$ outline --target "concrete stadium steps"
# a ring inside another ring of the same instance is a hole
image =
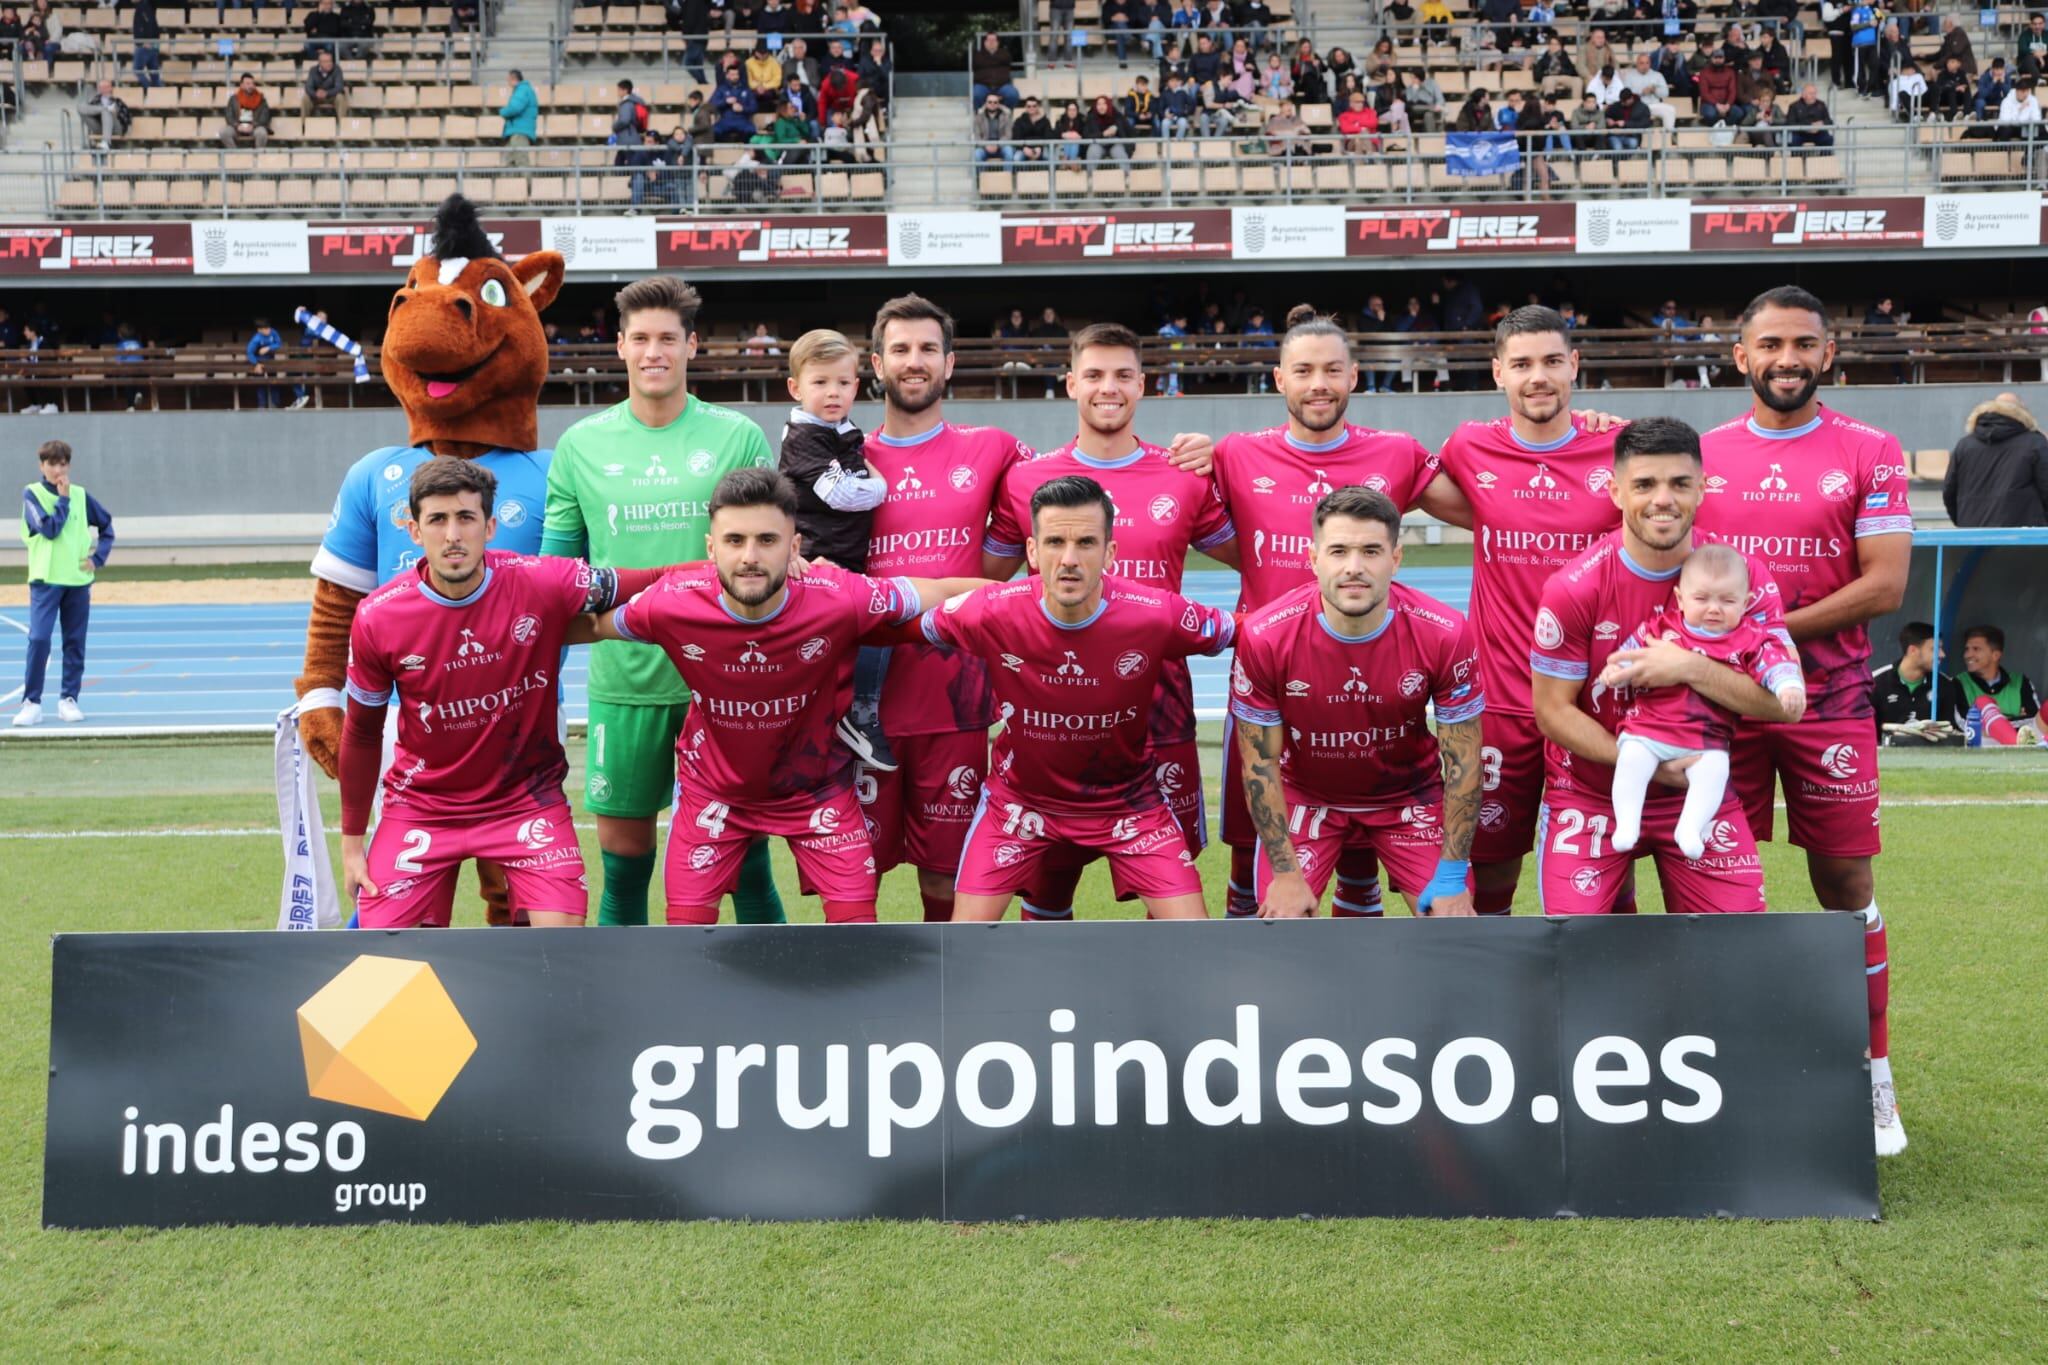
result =
[[[899,95],[893,102],[890,142],[895,169],[892,190],[892,208],[971,207],[976,201],[975,181],[965,148],[970,135],[971,108],[964,96],[914,98]],[[944,152],[928,151],[934,144],[960,144]]]

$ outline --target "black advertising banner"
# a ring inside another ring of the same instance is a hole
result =
[[[44,1217],[49,1226],[661,1218],[985,1220],[1082,1216],[1876,1216],[1860,927],[1848,915],[1775,915],[1568,920],[920,926],[286,934],[63,935],[56,940]]]

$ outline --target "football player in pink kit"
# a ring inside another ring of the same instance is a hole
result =
[[[1791,841],[1807,850],[1810,881],[1822,908],[1860,913],[1864,924],[1877,1152],[1886,1156],[1905,1149],[1888,1059],[1888,954],[1884,923],[1874,896],[1873,856],[1879,851],[1879,784],[1868,690],[1868,621],[1900,607],[1906,584],[1913,536],[1905,464],[1897,438],[1822,407],[1816,392],[1835,355],[1822,302],[1803,289],[1782,286],[1759,295],[1742,314],[1733,360],[1753,386],[1753,411],[1704,435],[1707,487],[1699,524],[1769,564],[1785,592],[1786,623],[1806,662],[1809,708],[1796,725],[1746,728],[1732,748],[1732,779],[1761,838],[1771,838],[1773,777],[1782,778]]]
[[[1409,434],[1350,425],[1344,420],[1359,374],[1346,333],[1327,318],[1311,316],[1289,328],[1281,340],[1273,381],[1287,408],[1285,425],[1227,437],[1217,444],[1214,480],[1238,535],[1241,579],[1240,613],[1255,610],[1315,580],[1310,521],[1318,500],[1340,486],[1359,485],[1385,493],[1402,510],[1420,505],[1440,518],[1462,506],[1449,482],[1438,479],[1437,458]],[[1232,851],[1227,913],[1237,918],[1259,913],[1253,885],[1253,854],[1259,840],[1246,808],[1234,708],[1226,723],[1220,835]],[[1338,889],[1333,905],[1336,914],[1373,915],[1381,911],[1377,869],[1369,846],[1347,850],[1336,870]]]
[[[1549,580],[1534,618],[1530,656],[1534,713],[1546,739],[1546,787],[1536,837],[1539,889],[1545,914],[1610,913],[1628,881],[1630,864],[1646,850],[1654,854],[1668,909],[1675,912],[1762,911],[1764,904],[1760,865],[1740,801],[1731,790],[1717,809],[1703,859],[1686,859],[1674,840],[1684,781],[1677,765],[1659,765],[1659,789],[1645,804],[1642,839],[1633,852],[1614,848],[1613,766],[1629,689],[1614,690],[1600,681],[1611,660],[1627,667],[1631,688],[1691,687],[1707,700],[1739,715],[1784,719],[1781,703],[1747,674],[1662,637],[1637,649],[1617,649],[1623,633],[1671,603],[1676,579],[1696,540],[1692,522],[1703,494],[1698,435],[1673,418],[1650,418],[1632,424],[1616,437],[1611,495],[1623,516],[1622,528],[1603,537]],[[1783,637],[1776,586],[1763,566],[1751,558],[1746,618]]]
[[[874,572],[971,575],[982,567],[982,543],[992,507],[1011,466],[1034,456],[1024,444],[1000,429],[959,427],[944,421],[943,398],[954,364],[952,317],[936,304],[912,293],[883,303],[869,334],[875,349],[870,361],[884,392],[884,420],[863,448],[868,464],[888,478],[893,492],[874,513],[869,565]],[[921,639],[893,647],[882,697],[882,723],[901,761],[896,772],[862,772],[855,782],[883,872],[905,861],[915,866],[926,921],[949,920],[961,846],[987,769],[992,708],[985,669],[978,658],[934,649]],[[1168,458],[1198,474],[1211,468],[1212,442],[1201,434],[1175,434]]]
[[[597,622],[597,638],[631,640],[663,647],[697,698],[678,742],[677,802],[664,868],[668,922],[709,924],[738,877],[741,858],[755,835],[780,835],[789,842],[804,884],[820,896],[829,923],[874,921],[876,867],[864,819],[853,793],[854,758],[835,738],[835,725],[851,700],[854,655],[863,635],[916,617],[923,603],[981,585],[981,579],[868,578],[820,562],[794,578],[796,493],[778,471],[750,467],[722,477],[710,503],[709,563],[678,568]]]
[[[1469,916],[1468,859],[1481,793],[1479,717],[1485,708],[1471,632],[1463,616],[1434,599],[1392,581],[1400,563],[1400,508],[1383,492],[1355,485],[1323,496],[1313,512],[1315,582],[1288,591],[1243,620],[1233,666],[1232,701],[1248,808],[1261,838],[1254,873],[1262,918],[1312,915],[1343,848],[1370,847],[1416,912]],[[1428,711],[1434,703],[1437,734],[1430,734]]]
[[[1206,910],[1192,852],[1157,782],[1147,722],[1165,664],[1191,655],[1221,653],[1234,637],[1233,617],[1166,591],[1104,574],[1115,553],[1115,506],[1103,487],[1087,476],[1067,475],[1041,483],[1033,493],[1025,548],[1035,576],[963,595],[925,613],[920,627],[930,642],[977,655],[986,662],[1004,724],[963,854],[954,900],[954,920],[999,920],[1016,892],[1037,884],[1048,861],[1075,867],[1107,855],[1118,894],[1139,896],[1152,919],[1205,919]]]
[[[1070,445],[1013,468],[992,511],[984,546],[987,577],[1007,578],[1024,556],[1035,490],[1055,479],[1078,474],[1097,481],[1115,502],[1114,557],[1108,571],[1125,583],[1177,594],[1191,546],[1235,568],[1239,563],[1236,533],[1209,477],[1175,465],[1171,451],[1142,441],[1134,431],[1136,411],[1145,389],[1136,335],[1117,323],[1084,327],[1074,338],[1067,387],[1079,410],[1079,433]],[[1152,749],[1161,789],[1193,852],[1206,846],[1207,834],[1191,680],[1185,663],[1178,656],[1161,665],[1159,694],[1149,712]],[[1080,867],[1048,860],[1024,907],[1027,917],[1069,919]]]
[[[1543,736],[1535,721],[1527,656],[1531,631],[1544,585],[1551,575],[1614,528],[1620,520],[1608,491],[1613,475],[1614,428],[1609,420],[1570,410],[1579,361],[1563,317],[1549,308],[1530,306],[1513,310],[1496,328],[1493,374],[1508,403],[1508,417],[1459,425],[1440,450],[1441,482],[1453,484],[1463,507],[1434,514],[1473,531],[1475,556],[1469,613],[1478,631],[1480,668],[1488,705],[1482,722],[1484,790],[1472,854],[1475,903],[1478,914],[1509,914],[1525,853],[1531,849],[1543,787]]]
[[[506,868],[513,902],[536,927],[578,925],[588,910],[582,854],[562,788],[568,769],[557,726],[559,660],[580,615],[609,609],[618,596],[655,580],[658,571],[593,570],[581,561],[488,552],[496,479],[489,470],[466,460],[442,459],[419,465],[410,485],[411,536],[423,551],[421,562],[365,599],[352,625],[340,765],[344,895],[355,900],[357,923],[367,929],[449,924],[457,868],[469,857],[497,861]],[[399,709],[395,754],[384,776],[382,815],[366,849],[365,837],[382,762],[385,709],[396,695]]]

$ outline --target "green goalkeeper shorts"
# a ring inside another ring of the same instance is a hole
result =
[[[688,711],[687,704],[637,705],[591,700],[589,714],[585,804],[595,814],[628,818],[649,818],[671,806],[676,775],[675,745]]]

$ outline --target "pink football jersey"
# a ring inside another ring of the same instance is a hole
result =
[[[484,818],[533,811],[560,804],[568,764],[558,738],[558,677],[563,639],[573,616],[592,608],[593,573],[584,561],[487,552],[484,584],[462,600],[444,598],[429,585],[425,563],[396,577],[361,602],[353,620],[346,688],[354,700],[373,707],[396,700],[400,712],[393,760],[383,779],[384,809],[417,813],[421,819]]]
[[[1209,549],[1234,539],[1235,530],[1212,481],[1175,468],[1164,449],[1141,442],[1139,449],[1120,461],[1100,462],[1079,454],[1072,444],[1015,466],[1006,479],[990,520],[984,547],[993,555],[1022,555],[1031,525],[1030,500],[1037,488],[1055,478],[1078,474],[1093,478],[1108,491],[1117,510],[1112,535],[1117,549],[1108,571],[1120,579],[1173,593],[1180,591],[1188,548]],[[1161,670],[1159,695],[1151,716],[1151,735],[1158,744],[1187,743],[1196,737],[1191,679],[1185,663],[1176,657]]]
[[[1348,424],[1328,442],[1311,446],[1297,442],[1286,426],[1227,436],[1216,445],[1213,476],[1237,533],[1242,557],[1239,609],[1244,612],[1268,604],[1294,588],[1314,580],[1311,558],[1314,507],[1337,486],[1364,485],[1386,494],[1403,511],[1413,507],[1438,471],[1437,458],[1407,433],[1374,430]]]
[[[1783,686],[1801,683],[1801,667],[1796,651],[1752,621],[1745,620],[1718,637],[1689,626],[1675,603],[1664,606],[1622,642],[1621,648],[1635,648],[1659,639],[1670,641],[1751,675],[1765,690],[1775,693]],[[1735,715],[1687,686],[1628,690],[1620,727],[1632,735],[1689,749],[1729,749],[1733,734]]]
[[[1863,537],[1913,533],[1905,462],[1897,438],[1823,407],[1812,423],[1789,431],[1769,431],[1744,416],[1707,432],[1702,438],[1706,486],[1696,525],[1766,563],[1782,588],[1786,612],[1808,606],[1838,591],[1860,575],[1855,542]],[[1868,717],[1870,645],[1862,624],[1800,644],[1812,716],[1820,718]]]
[[[1525,717],[1533,715],[1527,655],[1531,630],[1546,580],[1621,522],[1611,497],[1614,433],[1596,434],[1577,426],[1557,443],[1540,447],[1527,444],[1514,432],[1511,417],[1464,423],[1453,432],[1440,452],[1441,468],[1461,490],[1472,509],[1475,558],[1469,613],[1477,625],[1482,678],[1490,712]]]
[[[987,662],[1003,728],[994,743],[989,782],[1027,798],[1035,808],[1080,815],[1156,806],[1162,801],[1148,753],[1147,722],[1161,671],[1170,662],[1226,650],[1235,635],[1231,614],[1187,601],[1177,594],[1106,576],[1099,611],[1083,625],[1055,622],[1043,603],[1043,582],[1035,576],[957,596],[923,616],[921,631],[932,643],[976,654]]]
[[[1633,689],[1610,689],[1597,681],[1609,658],[1635,623],[1645,622],[1672,602],[1679,569],[1651,571],[1634,563],[1624,549],[1622,531],[1611,532],[1553,576],[1545,586],[1532,629],[1530,667],[1536,674],[1579,681],[1578,706],[1612,733],[1618,733]],[[1612,790],[1613,768],[1572,755],[1554,742],[1545,741],[1545,784],[1551,791],[1580,794],[1606,803]],[[1745,616],[1789,648],[1777,585],[1759,558],[1747,554],[1750,590]],[[1694,532],[1696,544],[1722,539]]]
[[[993,502],[1010,468],[1033,453],[1014,437],[998,429],[941,424],[921,436],[898,442],[878,432],[868,435],[863,452],[869,466],[890,483],[888,498],[874,510],[867,566],[870,573],[935,578],[981,576],[982,543]],[[985,666],[974,656],[938,650],[921,641],[894,646],[883,694],[882,729],[890,737],[904,737],[987,729],[992,711]]]
[[[1445,604],[1396,582],[1390,586],[1388,616],[1374,635],[1350,639],[1333,633],[1323,617],[1319,585],[1298,587],[1244,619],[1232,671],[1232,714],[1249,723],[1287,728],[1282,777],[1291,801],[1347,809],[1369,809],[1413,800],[1434,801],[1442,791],[1437,746],[1426,719],[1432,702],[1439,724],[1476,720],[1486,706],[1477,668],[1473,633],[1465,618]]]
[[[922,606],[907,579],[869,578],[821,563],[788,580],[784,603],[770,617],[750,621],[731,614],[712,565],[703,562],[676,569],[620,608],[613,620],[626,638],[661,646],[675,665],[695,697],[677,744],[679,781],[691,794],[754,807],[811,802],[852,785],[854,757],[833,735],[838,720],[851,703],[855,646],[871,629],[913,618]]]

